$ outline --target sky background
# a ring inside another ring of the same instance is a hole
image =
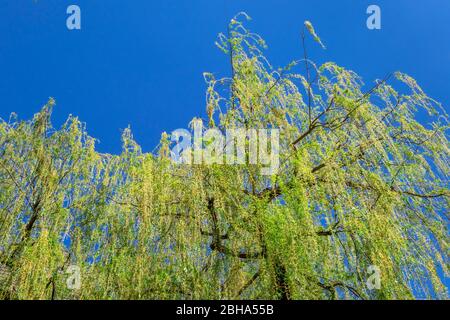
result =
[[[448,112],[450,103],[450,0],[444,0],[269,0],[0,0],[0,117],[6,120],[13,111],[22,119],[30,119],[51,96],[57,100],[52,122],[57,126],[61,125],[70,113],[87,123],[88,133],[99,140],[97,149],[102,152],[117,153],[121,152],[120,131],[130,125],[136,139],[142,146],[144,151],[152,151],[158,143],[162,132],[187,127],[192,117],[205,115],[205,84],[202,72],[214,72],[218,77],[230,75],[229,59],[214,44],[218,33],[224,32],[230,19],[238,12],[245,11],[253,18],[246,26],[264,37],[269,47],[266,53],[273,66],[284,66],[293,60],[303,58],[300,34],[304,20],[311,20],[327,48],[326,52],[309,40],[308,47],[309,57],[318,63],[333,61],[360,74],[368,85],[390,72],[401,71],[413,76],[429,95],[442,103]],[[66,26],[66,8],[73,3],[81,7],[82,30],[69,31]],[[369,30],[366,26],[366,9],[371,4],[380,5],[382,13],[382,30]],[[450,288],[448,277],[444,282]]]
[[[99,139],[98,151],[116,153],[121,151],[120,131],[130,125],[136,139],[143,147],[144,151],[152,151],[158,143],[162,132],[186,127],[193,117],[205,115],[205,84],[202,73],[207,71],[220,76],[229,76],[229,59],[214,46],[218,32],[225,31],[229,20],[240,11],[246,11],[253,19],[246,26],[264,37],[269,47],[266,54],[274,66],[284,66],[291,61],[302,57],[300,33],[304,20],[311,20],[327,48],[325,52],[309,41],[309,57],[319,63],[333,61],[360,74],[369,86],[374,79],[383,78],[387,73],[399,70],[413,76],[430,96],[441,102],[447,111],[450,100],[450,0],[344,0],[336,1],[270,0],[21,0],[0,0],[0,117],[7,119],[11,112],[16,112],[21,119],[28,119],[41,108],[50,96],[56,98],[53,121],[59,127],[69,114],[74,114],[86,123],[90,135]],[[366,26],[366,9],[371,4],[380,5],[382,13],[382,30],[369,30]],[[73,3],[81,7],[82,29],[71,31],[66,28],[66,8]]]

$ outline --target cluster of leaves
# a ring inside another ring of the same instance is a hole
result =
[[[220,34],[217,44],[230,58],[232,73],[231,77],[218,79],[212,74],[207,74],[207,112],[210,127],[225,128],[279,128],[281,169],[273,177],[260,175],[261,165],[175,164],[169,158],[170,136],[163,134],[158,154],[143,153],[127,128],[123,134],[123,152],[118,155],[101,154],[95,150],[95,140],[87,135],[84,124],[72,115],[58,131],[50,123],[53,99],[30,121],[20,121],[15,118],[0,122],[0,298],[10,299],[399,299],[419,297],[447,298],[447,290],[440,280],[448,274],[448,204],[449,145],[446,133],[448,126],[445,111],[424,93],[412,77],[399,73],[378,82],[366,92],[358,75],[331,62],[317,68],[306,56],[283,69],[274,69],[263,56],[264,40],[244,28],[239,15],[231,21],[227,34]],[[70,264],[81,269],[81,288],[73,290],[67,287],[65,272]],[[381,269],[381,288],[375,291],[367,287],[367,270],[373,264]],[[431,118],[426,127],[417,121],[417,113]],[[393,89],[394,79],[402,91]],[[304,66],[303,74],[293,71]]]

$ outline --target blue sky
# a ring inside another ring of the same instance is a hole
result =
[[[327,47],[326,52],[310,43],[308,52],[311,58],[319,63],[331,60],[360,74],[367,84],[389,72],[400,70],[415,77],[429,95],[443,103],[447,111],[450,100],[450,0],[343,0],[337,1],[265,0],[71,0],[0,0],[0,117],[7,118],[11,112],[17,112],[21,118],[30,118],[51,95],[57,102],[54,112],[54,121],[58,126],[71,113],[86,122],[90,135],[100,140],[99,151],[117,153],[121,150],[120,135],[122,129],[130,125],[137,140],[146,151],[151,151],[158,143],[161,132],[186,127],[193,116],[204,116],[204,92],[206,87],[202,75],[204,71],[225,75],[229,74],[228,59],[213,45],[218,33],[224,31],[230,18],[240,11],[246,11],[253,19],[247,26],[265,38],[269,47],[266,52],[273,65],[282,66],[302,56],[300,34],[304,20],[311,20]],[[72,4],[80,5],[82,15],[82,30],[69,31],[66,27],[66,8]],[[382,12],[382,30],[369,30],[366,26],[366,8],[371,4],[380,5]]]

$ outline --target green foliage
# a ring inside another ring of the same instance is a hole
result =
[[[7,299],[366,299],[448,298],[438,270],[448,277],[448,207],[449,144],[446,134],[448,127],[445,111],[424,93],[411,77],[398,73],[366,90],[357,74],[330,62],[318,67],[306,61],[306,74],[293,72],[301,66],[296,62],[275,71],[263,55],[264,42],[259,36],[246,30],[238,15],[230,22],[227,35],[220,34],[217,44],[231,59],[232,76],[218,79],[206,73],[208,125],[220,128],[280,128],[280,172],[270,177],[260,175],[260,165],[176,165],[169,160],[169,135],[163,133],[158,155],[143,153],[128,128],[123,133],[123,152],[116,156],[95,151],[95,140],[86,133],[85,125],[72,115],[58,131],[50,125],[53,99],[30,121],[9,120],[0,122],[0,298]],[[68,265],[77,265],[81,271],[81,288],[72,290],[66,286]],[[372,291],[367,287],[368,269],[372,264],[381,268],[381,289]],[[429,114],[429,126],[417,122],[418,113]]]

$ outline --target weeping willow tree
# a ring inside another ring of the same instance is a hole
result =
[[[230,77],[217,78],[212,74],[204,74],[207,83],[205,128],[278,128],[280,133],[280,169],[272,176],[261,175],[261,164],[175,164],[170,157],[171,144],[170,135],[163,133],[157,154],[143,153],[129,129],[123,130],[123,152],[117,156],[95,151],[95,140],[86,133],[85,125],[72,115],[59,130],[52,127],[49,116],[55,103],[52,99],[30,121],[19,121],[15,115],[0,124],[0,297],[4,299],[380,299],[447,298],[447,288],[442,282],[448,275],[448,204],[449,145],[446,133],[448,126],[445,110],[423,92],[413,78],[398,72],[367,87],[358,75],[331,62],[317,66],[306,56],[282,69],[274,69],[263,55],[264,40],[244,27],[241,14],[231,21],[226,34],[220,34],[216,45],[228,56],[232,71]],[[81,284],[77,289],[67,285],[69,266],[79,267]],[[367,284],[371,265],[378,267],[380,277],[380,288],[370,288]],[[321,44],[311,24],[306,22],[306,30]],[[418,117],[428,121],[427,126],[418,122]]]

